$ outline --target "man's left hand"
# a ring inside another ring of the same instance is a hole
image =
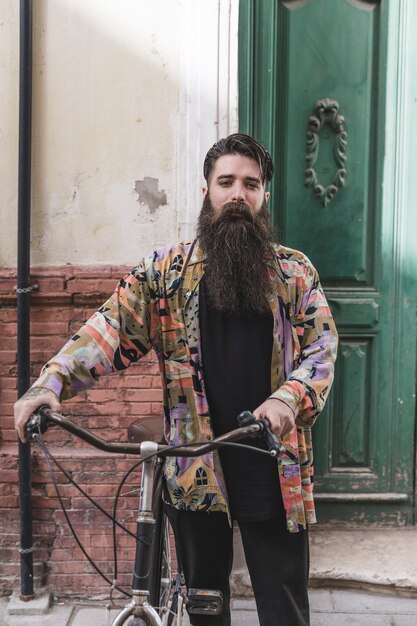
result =
[[[265,418],[270,422],[271,429],[276,436],[280,437],[291,431],[295,425],[295,415],[291,408],[281,401],[277,399],[268,399],[252,412],[256,419]]]

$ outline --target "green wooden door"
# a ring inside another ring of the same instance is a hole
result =
[[[356,0],[240,0],[239,64],[240,130],[255,135],[271,150],[277,168],[270,203],[281,242],[305,252],[317,267],[341,336],[334,388],[326,408],[314,429],[317,503],[321,523],[413,523],[413,402],[405,415],[400,399],[412,397],[415,379],[410,383],[397,373],[401,358],[399,347],[402,310],[395,306],[399,296],[400,269],[397,263],[399,242],[395,230],[395,207],[383,208],[384,184],[386,67],[388,32],[388,1]],[[413,326],[409,366],[415,363],[415,331]]]

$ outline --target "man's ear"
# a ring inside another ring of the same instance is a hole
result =
[[[270,192],[268,191],[269,192],[265,192],[264,197],[265,197],[265,201],[268,202],[270,196]]]
[[[203,198],[205,198],[208,192],[208,187],[204,186],[202,188]]]

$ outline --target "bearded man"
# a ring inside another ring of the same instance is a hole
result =
[[[187,587],[221,589],[225,603],[221,616],[190,616],[193,626],[230,625],[230,598],[229,579],[232,563],[232,519],[238,523],[255,596],[261,626],[310,624],[307,589],[309,558],[307,525],[315,522],[312,488],[311,426],[322,409],[332,383],[338,336],[315,269],[303,253],[275,244],[267,207],[269,193],[266,188],[273,175],[273,163],[267,151],[251,137],[237,133],[217,142],[209,151],[204,162],[204,200],[195,241],[159,248],[119,282],[114,294],[46,366],[32,388],[15,404],[15,424],[20,437],[24,439],[24,426],[32,411],[45,402],[58,411],[60,402],[93,385],[101,375],[124,369],[154,348],[159,359],[164,399],[166,440],[171,445],[207,440],[236,428],[236,416],[243,410],[252,410],[256,418],[266,418],[285,447],[279,467],[274,459],[251,451],[228,449],[195,458],[177,460],[171,456],[165,463],[165,506],[174,529]],[[249,440],[248,445],[263,447],[262,441]]]

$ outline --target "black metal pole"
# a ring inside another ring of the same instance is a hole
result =
[[[17,319],[18,398],[22,396],[27,390],[30,384],[30,290],[30,211],[31,189],[31,128],[32,106],[32,0],[20,0],[20,69],[19,92],[19,160],[18,183],[18,269],[17,292]],[[19,478],[20,500],[20,543],[21,565],[21,599],[28,600],[32,598],[34,593],[33,580],[32,500],[31,495],[31,454],[29,441],[24,444],[19,439]]]

